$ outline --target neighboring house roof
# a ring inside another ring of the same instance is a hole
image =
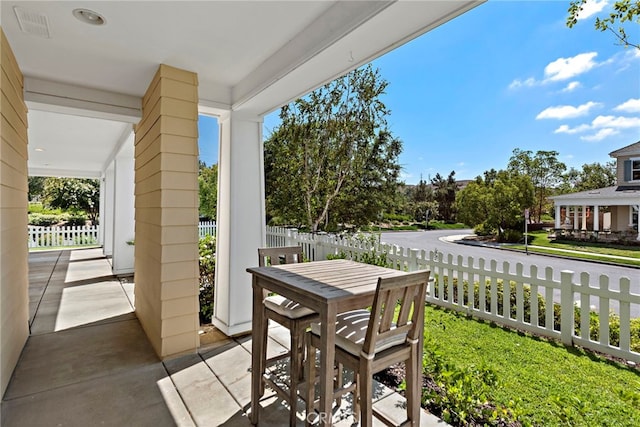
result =
[[[637,142],[609,153],[610,156],[616,158],[622,156],[640,154],[640,141]]]
[[[631,189],[623,187],[612,186],[604,188],[549,197],[557,205],[584,205],[589,206],[593,205],[606,206],[631,205],[640,205],[640,189]]]

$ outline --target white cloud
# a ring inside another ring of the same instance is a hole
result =
[[[602,140],[608,137],[619,133],[619,131],[615,129],[609,128],[604,128],[599,130],[594,134],[593,135],[581,136],[580,139],[585,141],[592,142],[597,142]]]
[[[522,87],[531,87],[536,85],[537,83],[535,79],[533,78],[529,78],[525,80],[516,79],[509,84],[509,89],[516,89]]]
[[[559,133],[574,134],[584,132],[590,129],[591,129],[591,125],[583,124],[578,126],[577,127],[571,128],[567,125],[562,125],[553,132],[555,133]]]
[[[632,98],[614,108],[615,111],[620,111],[632,113],[640,113],[640,98]]]
[[[640,128],[640,117],[608,116],[598,116],[589,124],[582,124],[572,128],[565,124],[557,128],[553,133],[563,133],[570,134],[585,133],[591,131],[595,131],[595,133],[588,135],[580,136],[581,140],[592,142],[600,141],[610,136],[620,133],[620,130],[627,129]]]
[[[587,72],[598,65],[593,59],[598,55],[597,52],[587,52],[568,58],[560,58],[550,63],[545,67],[544,72],[545,77],[544,82],[566,80]]]
[[[585,104],[576,107],[568,105],[550,107],[544,110],[537,115],[535,119],[560,119],[573,118],[583,116],[589,113],[591,109],[599,106],[602,104],[590,101]]]
[[[595,128],[603,128],[607,127],[622,128],[631,128],[640,127],[640,117],[626,117],[620,116],[616,117],[612,116],[597,116],[592,122],[592,126]]]
[[[608,2],[607,0],[589,0],[582,6],[582,10],[578,13],[577,18],[578,20],[582,20],[594,15],[600,12],[607,6]]]
[[[573,91],[581,86],[581,83],[577,81],[571,81],[566,87],[562,89],[562,92],[569,92]]]

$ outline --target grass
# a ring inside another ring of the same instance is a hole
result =
[[[546,426],[635,426],[640,425],[640,371],[575,348],[567,348],[557,343],[504,329],[489,323],[470,319],[465,316],[427,305],[425,313],[425,331],[427,345],[435,345],[440,355],[461,369],[472,367],[485,367],[495,372],[497,383],[491,393],[491,402],[515,409],[523,425]]]
[[[581,252],[578,254],[573,254],[567,255],[573,258],[612,262],[620,264],[629,265],[640,266],[640,247],[634,247],[602,243],[590,242],[562,241],[549,240],[546,230],[528,233],[533,239],[530,244],[541,248],[535,248],[529,247],[529,252],[536,253],[544,253],[557,255],[562,253],[553,249],[561,249]],[[634,258],[630,260],[620,259],[612,259],[608,257],[604,257],[599,255],[611,255],[619,257]],[[515,245],[511,248],[525,250],[525,245]]]

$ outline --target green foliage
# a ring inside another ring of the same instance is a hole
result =
[[[473,320],[464,315],[427,305],[425,312],[425,354],[430,355],[431,347],[436,347],[440,365],[452,365],[463,372],[473,366],[489,369],[495,375],[498,386],[491,387],[490,400],[499,414],[503,408],[512,411],[513,415],[522,425],[541,426],[562,426],[569,425],[592,426],[640,426],[640,373],[636,370],[574,348],[568,348],[553,342],[498,327],[491,323]],[[573,415],[563,415],[565,402],[559,404],[558,396],[572,397]],[[426,359],[424,363],[434,363]]]
[[[38,176],[28,176],[28,201],[40,200],[44,193],[44,185],[46,178]]]
[[[199,240],[199,278],[200,283],[199,287],[200,291],[199,295],[200,309],[200,319],[201,323],[210,323],[213,314],[214,300],[215,276],[216,248],[215,237],[208,235]]]
[[[200,217],[205,217],[215,221],[217,212],[217,190],[218,168],[217,163],[209,167],[208,168],[204,162],[199,162],[199,169],[198,179],[199,187],[199,211]]]
[[[581,171],[571,168],[563,176],[563,181],[557,190],[557,194],[562,194],[592,190],[612,186],[616,184],[616,164],[614,160],[603,165],[599,163],[584,164]]]
[[[447,222],[456,220],[456,209],[455,205],[458,188],[455,178],[455,171],[451,171],[446,179],[437,172],[436,176],[430,181],[434,188],[434,198],[438,205],[437,211],[435,213],[436,218]]]
[[[336,229],[339,224],[365,225],[378,219],[381,212],[392,209],[395,202],[400,168],[398,158],[403,144],[389,132],[386,121],[389,111],[381,100],[388,83],[371,66],[367,65],[331,82],[282,108],[280,114],[281,124],[265,142],[265,171],[266,205],[269,218],[278,218],[285,224],[305,225],[312,231]]]
[[[96,222],[99,210],[99,181],[95,179],[55,178],[46,178],[44,185],[44,198],[46,203],[51,207],[69,210],[84,210],[88,215],[92,222]]]
[[[640,44],[636,41],[631,41],[627,33],[629,29],[634,30],[633,34],[637,35],[637,28],[634,28],[633,24],[640,24],[640,1],[624,0],[619,0],[614,3],[612,12],[605,18],[596,17],[595,24],[595,28],[601,32],[610,31],[618,39],[622,46],[627,47],[631,46],[640,49]],[[575,0],[570,3],[566,25],[571,28],[577,24],[580,15],[587,0]],[[628,25],[627,29],[623,25]]]
[[[69,226],[85,226],[88,219],[86,215],[76,214],[72,214],[67,217],[66,221],[66,225]]]
[[[41,226],[46,227],[60,223],[62,220],[62,216],[60,215],[47,214],[35,213],[30,213],[28,216],[28,224],[35,226]]]
[[[541,215],[549,209],[547,197],[551,195],[553,189],[561,183],[563,174],[566,169],[566,165],[558,160],[558,151],[549,151],[539,150],[534,154],[528,150],[522,150],[516,147],[513,151],[512,157],[509,159],[508,170],[528,177],[533,184],[534,188],[534,197],[535,203],[525,207],[531,208],[532,217],[536,222],[540,222]]]
[[[363,252],[352,250],[342,250],[337,254],[331,254],[327,255],[327,259],[350,259],[363,263],[385,267],[393,267],[392,263],[388,259],[386,253],[379,253],[375,248],[376,243],[380,241],[380,236],[375,234],[358,233],[354,235],[345,237],[353,246],[360,247],[371,248]]]
[[[506,229],[500,236],[498,240],[499,242],[510,243],[514,243],[523,242],[524,240],[523,232],[518,230],[510,229]]]
[[[483,232],[490,230],[498,231],[508,229],[518,229],[523,220],[524,211],[533,201],[533,188],[530,177],[519,173],[507,171],[496,171],[492,169],[484,173],[484,178],[479,177],[457,193],[458,219],[463,222]]]
[[[446,422],[453,425],[483,425],[488,426],[517,425],[516,408],[493,404],[493,390],[501,385],[496,374],[495,370],[485,365],[477,366],[473,364],[461,367],[449,361],[443,351],[438,341],[425,332],[423,367],[423,374],[434,382],[433,386],[423,388],[422,399],[422,405],[426,407],[433,413],[438,415]],[[444,326],[429,324],[427,330]]]

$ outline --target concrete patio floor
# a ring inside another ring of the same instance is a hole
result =
[[[147,339],[134,313],[133,282],[112,277],[109,261],[103,256],[101,248],[30,253],[29,261],[30,335],[2,402],[2,425],[6,427],[21,426],[249,426],[251,343],[250,336],[223,339],[202,347],[195,353],[164,361],[159,360]],[[268,388],[261,405],[260,426],[284,426],[288,424],[288,408]],[[376,383],[375,407],[399,421],[404,420],[403,397]],[[288,330],[275,325],[270,330],[269,353],[285,352],[288,345]],[[353,419],[349,411],[349,403],[346,399],[334,416],[334,424],[340,427],[352,425]],[[442,426],[447,424],[423,411],[420,426]],[[298,406],[299,426],[304,424],[303,401]]]

